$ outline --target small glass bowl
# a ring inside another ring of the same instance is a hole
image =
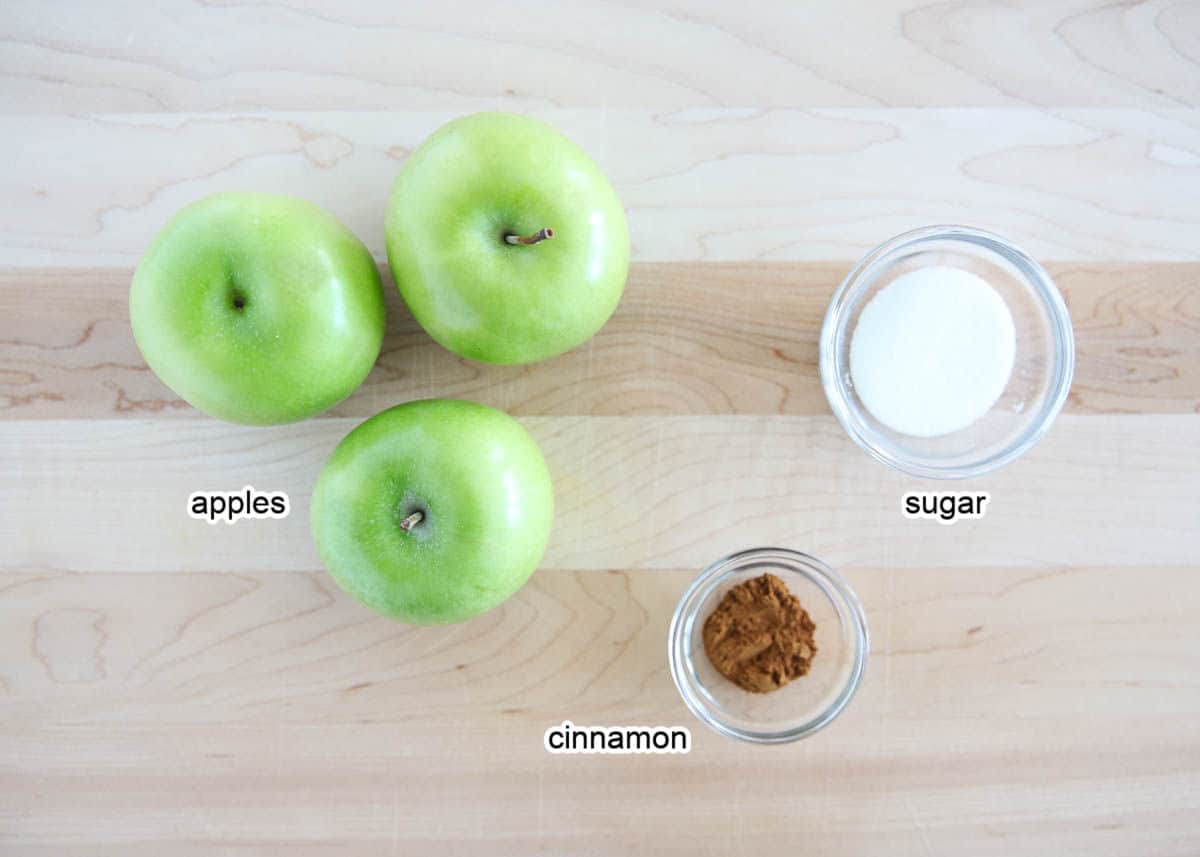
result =
[[[754,743],[773,744],[790,742],[809,736],[830,723],[848,705],[862,678],[870,643],[865,615],[855,593],[837,572],[811,556],[783,548],[758,548],[737,553],[716,562],[701,572],[681,597],[669,630],[669,662],[674,682],[691,712],[718,733]],[[766,695],[748,692],[718,673],[705,654],[702,632],[704,623],[729,589],[744,581],[770,572],[782,579],[814,621],[816,652],[809,673]]]
[[[962,226],[934,226],[902,234],[869,252],[842,282],[827,311],[820,337],[820,376],[832,411],[851,438],[876,459],[914,476],[954,480],[979,475],[1007,464],[1031,449],[1050,427],[1064,405],[1071,385],[1075,361],[1073,329],[1065,303],[1047,272],[1029,256],[999,236]],[[954,433],[933,437],[916,437],[896,432],[876,419],[857,397],[849,367],[850,346],[861,311],[876,294],[901,275],[926,266],[948,266],[968,270],[988,282],[1007,303],[1017,332],[1014,366],[1006,388],[989,412],[971,425]]]

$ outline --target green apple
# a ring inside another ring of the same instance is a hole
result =
[[[585,342],[608,320],[618,304],[628,272],[629,241],[625,215],[611,185],[595,163],[579,148],[549,126],[529,118],[504,113],[481,113],[455,120],[439,129],[408,158],[393,188],[388,205],[386,239],[389,264],[400,291],[413,316],[436,341],[456,354],[484,362],[506,364],[526,363],[549,358]]]
[[[130,313],[135,339],[148,365],[172,390],[195,407],[215,417],[246,424],[275,424],[299,420],[327,409],[353,392],[367,376],[381,349],[386,313],[377,266],[366,247],[330,214],[312,203],[290,197],[253,193],[223,193],[206,198],[181,210],[156,237],[136,271],[130,291]]]
[[[542,559],[554,517],[551,479],[538,445],[518,422],[501,411],[465,400],[431,399],[402,404],[371,417],[348,434],[336,448],[317,481],[312,501],[311,528],[319,554],[339,586],[366,605],[384,615],[412,623],[435,624],[461,621],[497,606],[522,586]]]

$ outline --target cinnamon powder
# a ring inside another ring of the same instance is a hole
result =
[[[764,693],[779,689],[794,679],[806,674],[817,651],[814,639],[815,625],[798,600],[779,577],[766,573],[729,589],[703,626],[703,641],[707,656],[721,674],[747,691]]]

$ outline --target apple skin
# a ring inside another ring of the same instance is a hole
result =
[[[353,392],[367,376],[381,349],[385,324],[385,309],[378,269],[366,246],[328,212],[309,202],[285,196],[239,192],[209,196],[181,210],[156,237],[138,267],[130,289],[130,313],[135,339],[148,365],[172,390],[199,410],[231,422],[260,425],[294,422],[324,411]]]
[[[625,214],[607,178],[583,151],[551,127],[530,118],[504,113],[480,113],[458,119],[441,127],[407,159],[393,187],[387,212],[386,243],[390,268],[408,309],[432,338],[455,354],[487,363],[520,364],[549,358],[586,342],[610,318],[620,299],[628,272],[629,240]],[[528,236],[548,226],[555,236],[529,247],[505,242],[505,234]]]
[[[515,593],[535,570],[544,553],[553,521],[553,486],[539,446],[516,420],[493,408],[465,400],[427,399],[401,404],[367,419],[341,441],[319,475],[312,500],[311,527],[318,552],[337,583],[360,602],[384,615],[413,624],[441,624],[461,621],[493,608]],[[408,532],[399,525],[412,512],[422,512],[423,520]]]

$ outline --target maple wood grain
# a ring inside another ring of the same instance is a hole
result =
[[[0,19],[0,847],[2,857],[270,857],[709,855],[1195,857],[1200,829],[1200,4],[1167,0],[699,2],[445,3],[292,0],[102,4],[6,0]],[[412,323],[389,281],[385,351],[365,386],[325,416],[293,426],[247,429],[209,420],[181,402],[146,369],[128,330],[127,283],[150,239],[179,208],[209,193],[237,189],[294,194],[326,206],[384,260],[382,219],[392,180],[411,151],[443,121],[479,109],[511,110],[548,121],[592,153],[628,209],[634,262],[627,294],[611,324],[583,348],[535,367],[483,367],[442,352]],[[818,330],[829,296],[857,257],[900,231],[952,221],[1001,232],[1049,266],[1072,310],[1078,349],[1077,377],[1063,418],[1028,456],[992,476],[946,487],[903,477],[868,459],[830,418],[816,375]],[[417,629],[378,619],[340,593],[320,568],[306,525],[311,482],[336,441],[362,418],[404,399],[439,395],[473,398],[514,412],[544,446],[555,480],[558,519],[544,566],[510,603],[460,626]],[[861,692],[829,730],[799,744],[759,749],[716,736],[688,714],[668,677],[665,635],[675,601],[699,568],[733,550],[773,543],[813,552],[843,571],[866,604],[873,646]],[[567,718],[584,725],[688,725],[695,747],[685,756],[553,756],[542,750],[543,731]],[[183,515],[189,492],[247,485],[290,493],[288,519],[212,527]],[[941,488],[991,491],[988,516],[948,527],[899,515],[903,492]]]
[[[941,854],[969,843],[973,854],[1045,853],[1187,854],[1200,804],[1196,749],[1200,739],[1200,635],[1192,603],[1162,595],[1189,585],[1200,568],[1185,566],[910,569],[854,568],[848,575],[867,605],[874,636],[866,683],[843,717],[817,738],[785,747],[753,748],[709,733],[688,715],[667,673],[664,642],[670,611],[693,573],[573,573],[545,570],[503,608],[457,627],[417,629],[374,618],[318,574],[0,574],[2,667],[0,828],[9,838],[5,854],[234,854],[408,853],[433,848],[453,854],[639,853],[652,841],[654,853],[781,853],[799,839],[821,853]],[[690,725],[695,747],[685,756],[561,757],[542,751],[543,732],[567,717],[577,724],[644,723]]]
[[[524,367],[493,367],[458,358],[433,342],[411,318],[383,267],[389,321],[382,356],[363,387],[325,416],[365,417],[401,401],[436,396],[471,398],[522,415],[591,416],[742,414],[812,415],[829,413],[817,374],[819,330],[828,303],[849,264],[829,263],[635,263],[626,293],[613,319],[590,342],[556,359]],[[127,304],[130,269],[0,269],[0,420],[149,417],[205,418],[173,394],[148,370],[130,334]],[[1049,267],[1067,298],[1076,333],[1077,369],[1067,413],[1196,413],[1200,408],[1200,263],[1105,264],[1057,263]]]
[[[610,178],[628,214],[633,258],[639,262],[852,261],[892,235],[931,224],[963,223],[1003,234],[1040,261],[1198,261],[1196,197],[1200,197],[1200,106],[1141,109],[990,107],[977,108],[771,107],[648,109],[618,103],[606,108],[530,110],[529,115],[553,125],[585,149]],[[152,238],[180,208],[208,194],[234,189],[300,195],[329,209],[383,259],[383,218],[391,185],[405,158],[438,127],[463,112],[452,108],[422,110],[403,103],[388,109],[198,113],[0,113],[0,120],[20,132],[0,135],[4,206],[0,208],[0,263],[5,267],[134,267]]]
[[[82,4],[9,0],[0,30],[0,109],[52,109],[58,112],[178,112],[244,109],[271,111],[356,108],[525,109],[554,105],[599,108],[620,104],[665,109],[696,105],[739,108],[754,105],[957,107],[1025,105],[1165,108],[1200,105],[1200,14],[1191,3],[1131,3],[1049,2],[1018,6],[997,2],[890,0],[886,3],[780,2],[740,5],[713,0],[627,4],[512,3],[502,11],[488,5],[355,2],[189,3],[179,0],[98,12]]]

